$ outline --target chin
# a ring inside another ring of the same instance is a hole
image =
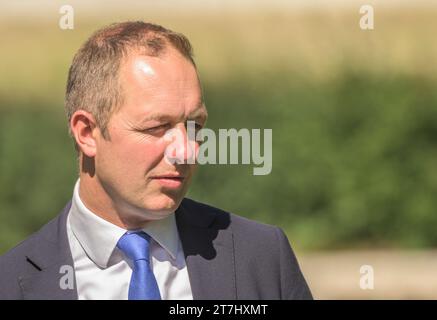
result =
[[[166,195],[162,195],[159,199],[157,199],[151,203],[150,202],[145,205],[145,208],[149,211],[159,216],[166,216],[174,212],[179,206],[183,198],[179,199],[175,199]]]

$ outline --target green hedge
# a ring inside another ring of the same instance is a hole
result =
[[[346,73],[330,83],[311,83],[299,82],[278,72],[261,80],[243,76],[223,84],[204,84],[205,97],[210,117],[208,126],[212,128],[273,128],[273,170],[269,176],[252,176],[252,165],[201,166],[190,190],[189,196],[233,212],[268,223],[277,224],[285,229],[292,243],[299,249],[319,249],[349,247],[431,247],[437,245],[437,215],[435,211],[437,207],[437,171],[435,167],[437,155],[437,95],[434,81],[419,78],[399,77],[383,77]],[[37,103],[28,106],[8,105],[0,108],[0,254],[37,229],[56,214],[70,197],[77,172],[73,146],[68,136],[62,106],[41,106]]]

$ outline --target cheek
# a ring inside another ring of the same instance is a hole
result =
[[[121,162],[125,165],[127,170],[129,170],[129,166],[134,167],[140,166],[144,169],[150,169],[158,164],[163,158],[166,146],[166,142],[159,140],[144,140],[140,141],[136,140],[132,141],[123,141],[119,146],[117,152]]]
[[[121,175],[128,179],[132,178],[138,174],[142,175],[146,172],[150,171],[160,163],[164,157],[164,153],[168,143],[164,139],[158,138],[151,138],[147,139],[143,136],[139,134],[126,134],[126,132],[121,132],[115,128],[111,128],[111,137],[110,141],[102,141],[99,147],[98,156],[100,162],[108,170],[113,170],[113,174]]]

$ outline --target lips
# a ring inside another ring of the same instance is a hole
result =
[[[168,173],[170,174],[156,175],[151,177],[154,179],[177,179],[181,180],[184,179],[184,176],[181,175],[176,173]]]
[[[152,179],[160,183],[163,187],[170,188],[177,188],[181,186],[185,177],[177,173],[170,173],[161,175],[155,176],[153,176]]]

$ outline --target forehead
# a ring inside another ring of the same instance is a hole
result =
[[[180,114],[192,111],[200,106],[202,102],[201,89],[196,69],[187,59],[174,49],[168,48],[165,53],[156,57],[148,56],[137,53],[130,54],[121,65],[119,78],[123,89],[124,104],[123,108],[127,112],[140,116],[155,112],[163,113],[163,112]]]

